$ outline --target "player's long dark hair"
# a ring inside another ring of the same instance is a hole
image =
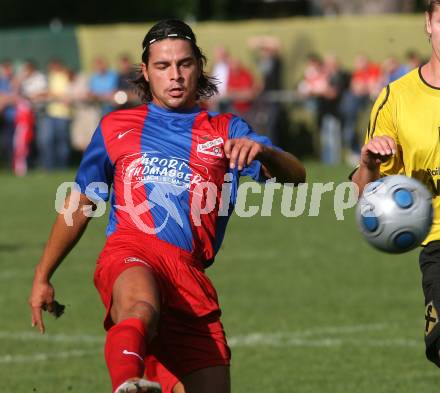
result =
[[[426,13],[427,11],[429,15],[432,15],[434,11],[436,6],[440,6],[440,0],[427,0]]]
[[[151,44],[157,41],[168,38],[177,39],[185,39],[190,42],[193,52],[200,66],[200,75],[197,86],[197,93],[198,99],[205,99],[215,95],[218,91],[216,84],[216,79],[207,75],[204,71],[204,66],[206,66],[206,58],[197,44],[195,35],[190,27],[182,21],[174,19],[168,19],[156,23],[147,33],[142,43],[142,62],[148,65],[149,55],[149,48]],[[147,103],[152,100],[152,96],[149,84],[145,79],[140,67],[138,67],[135,78],[132,81],[138,94],[143,102]]]

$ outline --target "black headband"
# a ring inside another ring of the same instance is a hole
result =
[[[143,53],[147,48],[147,47],[157,41],[169,38],[177,38],[186,39],[190,41],[193,41],[192,38],[186,35],[182,35],[175,33],[171,33],[173,34],[169,34],[163,37],[158,38],[154,38],[149,41],[147,45],[143,48]]]

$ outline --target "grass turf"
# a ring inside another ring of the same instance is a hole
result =
[[[233,392],[240,393],[313,393],[319,392],[398,393],[430,392],[437,388],[439,375],[436,367],[425,360],[423,343],[424,311],[417,251],[398,256],[390,256],[373,250],[361,238],[355,226],[353,209],[347,211],[345,221],[337,221],[333,209],[333,193],[324,194],[318,217],[285,218],[280,213],[280,192],[277,190],[272,217],[232,218],[222,247],[214,266],[207,271],[218,291],[223,311],[223,322],[232,347],[232,370]],[[0,379],[4,393],[110,392],[110,385],[103,357],[101,320],[104,311],[92,282],[94,263],[104,241],[105,217],[93,220],[82,239],[57,272],[53,280],[59,301],[67,305],[66,315],[58,320],[46,316],[47,336],[41,337],[31,329],[27,303],[33,272],[55,216],[54,206],[55,192],[58,185],[73,178],[73,171],[48,175],[36,172],[23,179],[15,178],[5,173],[0,174],[2,202],[0,206],[0,281],[2,295],[0,299]],[[341,166],[330,168],[311,162],[307,164],[309,182],[345,181],[349,168]],[[261,197],[255,196],[250,199],[257,204]],[[306,209],[310,202],[309,192]]]

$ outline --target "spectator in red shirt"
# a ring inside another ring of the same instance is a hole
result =
[[[229,75],[227,89],[227,93],[228,97],[231,101],[232,111],[241,116],[246,118],[246,114],[251,110],[253,99],[256,97],[257,91],[255,80],[251,72],[241,64],[239,60],[231,57],[229,61]]]
[[[351,164],[358,161],[358,157],[360,150],[360,142],[356,130],[359,115],[380,92],[382,79],[381,74],[381,68],[377,65],[373,63],[364,55],[358,55],[355,60],[354,67],[351,78],[350,87],[343,95],[340,109],[343,122],[343,140],[347,162]]]

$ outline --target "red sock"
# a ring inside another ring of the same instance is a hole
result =
[[[112,383],[113,391],[129,378],[142,377],[144,374],[144,362],[146,347],[146,338],[144,326],[140,319],[131,318],[121,322],[114,326],[108,331],[105,346],[105,357]]]

